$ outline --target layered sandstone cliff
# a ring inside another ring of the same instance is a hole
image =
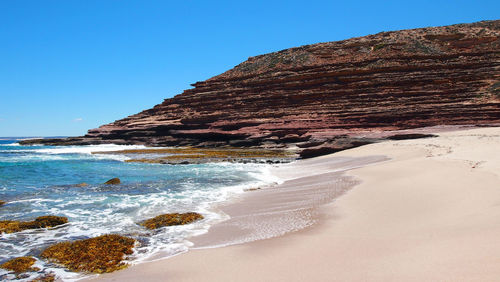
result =
[[[114,143],[129,144],[217,146],[223,145],[244,146],[294,143],[314,145],[344,135],[356,136],[368,132],[404,129],[438,125],[463,125],[500,123],[500,20],[468,24],[388,32],[340,41],[308,45],[253,57],[222,74],[201,82],[194,83],[192,88],[150,109],[89,131],[85,136],[60,141],[69,144]]]

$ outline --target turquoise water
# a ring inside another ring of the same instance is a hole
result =
[[[150,260],[186,251],[190,244],[184,238],[205,232],[210,225],[224,219],[224,215],[218,214],[211,210],[212,205],[228,198],[231,193],[239,193],[246,187],[250,187],[272,181],[267,175],[267,165],[222,163],[218,164],[183,165],[178,166],[155,164],[125,163],[126,156],[121,155],[95,155],[90,152],[103,151],[114,151],[123,149],[142,148],[141,146],[97,145],[85,146],[19,146],[16,140],[0,140],[0,200],[8,202],[5,206],[0,207],[0,220],[31,220],[40,215],[68,216],[69,223],[61,227],[47,230],[36,230],[0,235],[0,263],[15,257],[27,255],[37,256],[48,245],[61,241],[87,238],[112,233],[131,236],[140,242],[130,260],[134,263]],[[154,231],[147,230],[136,223],[163,213],[193,211],[202,213],[206,218],[191,225],[164,228]],[[76,279],[80,276],[40,260],[35,264],[45,272],[54,272],[60,277],[66,280]],[[107,179],[118,177],[122,180],[122,185],[102,185]],[[0,270],[0,280],[13,278],[4,271]],[[74,184],[84,183],[90,184],[85,187],[78,187]]]

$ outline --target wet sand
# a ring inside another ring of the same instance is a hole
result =
[[[137,265],[115,273],[100,276],[98,280],[125,281],[385,281],[497,281],[500,276],[500,165],[500,128],[483,128],[463,131],[440,133],[438,138],[396,141],[373,144],[333,154],[280,167],[273,173],[288,180],[280,185],[287,193],[279,193],[277,187],[249,192],[237,202],[221,208],[233,217],[228,221],[215,226],[206,235],[193,239],[197,247],[227,244],[227,238],[254,238],[255,234],[271,234],[268,228],[254,234],[255,226],[267,226],[272,229],[276,221],[283,220],[282,216],[268,217],[272,210],[287,216],[286,207],[295,208],[306,199],[311,205],[310,213],[303,211],[302,218],[313,219],[316,223],[311,227],[282,236],[219,248],[196,249],[169,259]],[[391,159],[351,170],[342,176],[333,165],[340,158],[379,158],[384,155]],[[248,220],[246,225],[238,225],[249,212],[255,211],[256,220]],[[278,201],[276,206],[267,206],[266,201]],[[292,212],[291,221],[301,217]],[[349,190],[358,180],[360,184]]]
[[[351,169],[387,160],[385,156],[370,156],[368,157],[341,157],[306,160],[289,164],[281,165],[272,169],[271,173],[281,179],[282,183],[265,187],[258,187],[258,190],[249,191],[217,208],[223,213],[229,215],[229,219],[213,226],[208,233],[190,239],[194,244],[193,248],[217,247],[231,245],[276,237],[311,226],[318,221],[319,208],[323,205],[331,202],[359,183],[355,177],[345,175],[345,172]]]

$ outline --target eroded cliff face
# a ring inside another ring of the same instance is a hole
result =
[[[388,32],[335,42],[314,44],[253,57],[222,74],[201,82],[194,83],[194,87],[150,109],[89,131],[86,136],[66,140],[74,144],[104,143],[211,146],[230,145],[235,146],[270,145],[305,142],[312,145],[334,139],[340,135],[357,136],[367,132],[395,130],[438,125],[494,124],[500,122],[500,20],[478,23]]]

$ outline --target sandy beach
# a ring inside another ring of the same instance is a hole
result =
[[[118,281],[500,281],[500,152],[500,126],[442,133],[435,138],[382,142],[278,167],[273,173],[287,181],[276,187],[249,192],[236,202],[220,208],[231,216],[231,220],[215,226],[205,235],[193,239],[196,248],[212,244],[224,244],[224,238],[239,235],[248,239],[255,228],[236,228],[231,222],[242,222],[249,213],[257,216],[269,211],[269,203],[275,202],[279,216],[288,214],[282,203],[295,203],[309,207],[300,214],[292,214],[291,219],[315,219],[312,226],[281,236],[223,247],[195,249],[172,258],[133,266],[118,272],[99,276],[97,280]],[[352,168],[346,173],[338,172],[335,163],[338,158],[352,162]],[[253,220],[261,223],[270,216],[263,216]],[[281,197],[287,193],[275,192],[286,189],[290,191],[286,199]],[[270,225],[282,217],[278,216],[265,223]]]

